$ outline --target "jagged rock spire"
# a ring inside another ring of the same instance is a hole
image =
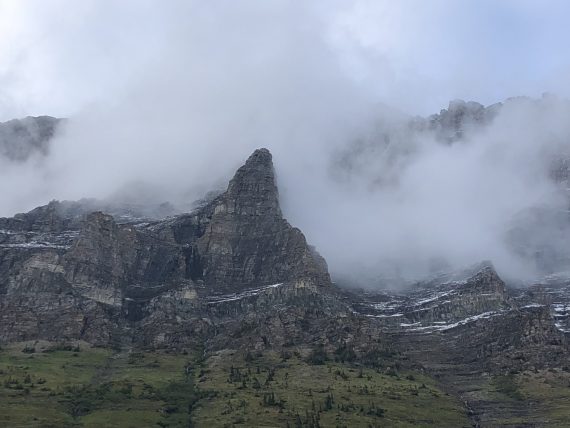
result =
[[[279,203],[279,197],[272,160],[272,155],[265,147],[254,151],[243,166],[239,168],[230,182],[225,196],[227,206],[229,211],[237,214],[256,215],[273,215],[281,217],[282,215]]]
[[[197,214],[194,224],[200,224],[204,228],[197,238],[193,255],[193,265],[199,265],[200,277],[207,283],[218,288],[235,287],[239,288],[290,281],[302,281],[317,285],[330,285],[330,279],[324,259],[308,246],[305,238],[300,230],[291,226],[282,216],[271,153],[267,149],[263,148],[254,151],[243,166],[239,168],[228,186],[228,190]],[[185,237],[185,242],[192,240]]]

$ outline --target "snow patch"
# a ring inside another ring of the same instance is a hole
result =
[[[0,248],[8,248],[29,249],[68,249],[72,246],[68,245],[58,245],[49,243],[37,242],[27,242],[29,243],[7,244],[0,244]]]
[[[375,318],[387,318],[400,317],[405,315],[401,313],[396,313],[394,314],[382,314],[378,315],[368,314],[364,314],[365,316]]]
[[[414,306],[421,306],[427,303],[429,303],[438,300],[455,292],[455,290],[450,291],[438,293],[437,293],[431,297],[414,302]]]
[[[469,317],[462,320],[449,324],[445,322],[434,322],[434,324],[425,326],[417,326],[422,324],[419,322],[411,324],[407,324],[403,323],[400,324],[401,327],[407,328],[407,331],[444,331],[448,330],[482,319],[486,319],[494,317],[501,314],[501,312],[487,312],[473,316]]]
[[[234,301],[241,300],[245,298],[252,297],[257,295],[266,290],[279,287],[284,284],[282,283],[275,284],[266,286],[254,289],[247,290],[243,292],[215,297],[208,301],[208,304],[216,304]]]

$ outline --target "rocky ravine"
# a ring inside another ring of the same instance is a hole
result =
[[[346,291],[331,283],[325,260],[307,243],[301,231],[288,224],[281,212],[271,154],[265,148],[254,152],[230,182],[226,191],[192,212],[159,220],[90,210],[94,204],[53,202],[23,215],[0,219],[0,343],[37,339],[54,340],[83,340],[97,345],[123,347],[203,347],[206,351],[224,349],[310,349],[322,344],[331,354],[341,346],[350,348],[360,361],[372,364],[384,355],[397,355],[397,363],[425,370],[438,377],[447,389],[465,399],[475,424],[493,420],[493,405],[480,399],[475,392],[484,374],[567,366],[570,355],[568,346],[570,293],[568,281],[558,277],[521,291],[508,288],[489,263],[467,272],[445,275],[401,293]],[[501,409],[502,413],[525,414],[525,402]]]

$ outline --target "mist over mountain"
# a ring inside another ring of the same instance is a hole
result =
[[[460,5],[442,0],[430,5],[414,2],[319,2],[302,6],[290,1],[226,3],[173,2],[167,9],[150,2],[113,5],[94,1],[76,2],[58,2],[74,19],[63,19],[57,8],[26,2],[2,5],[4,28],[0,50],[6,65],[0,71],[0,117],[7,120],[32,114],[64,117],[46,151],[44,135],[18,132],[8,141],[1,133],[0,216],[26,211],[55,199],[110,198],[133,205],[172,204],[172,212],[187,211],[209,191],[222,189],[231,172],[257,147],[268,147],[274,154],[284,212],[328,258],[334,278],[359,273],[347,282],[402,283],[444,269],[492,259],[501,273],[519,280],[566,268],[565,240],[551,237],[566,236],[564,174],[556,176],[568,157],[568,86],[563,71],[570,63],[556,48],[556,40],[563,40],[567,26],[552,13],[564,5],[556,1],[547,10],[529,2],[505,4],[504,21],[493,19],[497,12],[494,3]],[[506,25],[513,32],[515,41],[494,36]],[[529,21],[539,29],[547,17],[551,23],[543,32],[527,31]],[[447,108],[435,113],[457,97],[478,102],[452,101]],[[25,119],[21,124],[40,124],[40,119]],[[546,90],[561,96],[540,96]],[[439,27],[458,38],[444,36]]]
[[[307,2],[288,0],[0,0],[0,426],[325,427],[429,426],[446,427],[568,427],[570,407],[570,56],[568,52],[570,4],[564,0],[318,0]]]
[[[519,97],[486,107],[476,102],[453,101],[439,113],[427,117],[404,115],[386,107],[374,110],[375,117],[361,121],[361,128],[346,130],[332,144],[316,139],[299,152],[280,139],[267,145],[278,154],[276,165],[284,210],[328,259],[333,277],[342,283],[371,287],[397,287],[446,271],[463,268],[483,260],[491,260],[504,277],[523,282],[570,268],[570,252],[566,243],[570,233],[568,213],[567,168],[570,150],[570,129],[565,119],[570,112],[570,103],[551,94],[538,99]],[[6,147],[19,147],[19,157],[4,155],[3,160],[10,167],[2,171],[7,196],[4,215],[14,214],[14,207],[25,210],[53,199],[79,199],[92,196],[107,201],[97,206],[119,206],[155,217],[189,211],[209,190],[218,189],[234,163],[240,161],[239,149],[249,150],[236,143],[221,158],[214,147],[204,146],[192,155],[193,144],[188,144],[187,158],[177,149],[161,143],[136,150],[129,145],[140,135],[143,142],[146,125],[130,130],[94,126],[88,134],[83,134],[93,118],[78,117],[62,123],[39,143],[33,134],[4,139]],[[129,132],[125,147],[115,133]],[[113,144],[102,146],[106,134]]]

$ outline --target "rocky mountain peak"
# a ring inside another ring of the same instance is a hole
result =
[[[254,151],[249,157],[246,162],[244,166],[248,166],[255,165],[263,166],[267,168],[273,168],[272,160],[272,156],[270,152],[267,148],[259,148]]]
[[[279,199],[271,153],[263,148],[254,151],[243,166],[239,168],[230,182],[227,191],[190,217],[182,217],[175,225],[175,235],[181,243],[192,244],[192,264],[195,268],[194,279],[199,279],[217,288],[241,289],[258,285],[294,281],[315,285],[327,285],[331,283],[325,261],[307,243],[302,231],[291,226],[283,217],[279,204]]]
[[[499,276],[493,266],[485,266],[471,278],[467,283],[474,289],[482,293],[497,293],[503,295],[505,294],[505,284]]]
[[[230,182],[225,196],[225,200],[228,210],[239,214],[252,215],[269,215],[282,216],[279,204],[279,196],[275,176],[271,153],[265,147],[254,151],[243,166],[239,168]]]

